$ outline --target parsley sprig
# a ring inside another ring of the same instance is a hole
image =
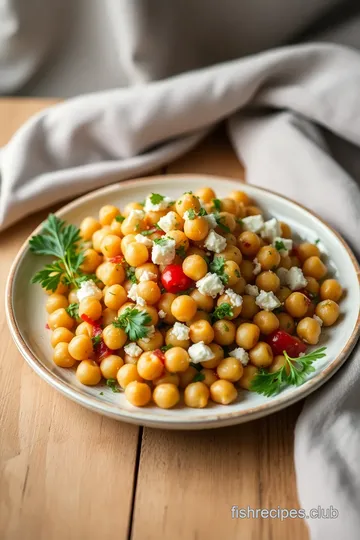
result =
[[[71,224],[67,224],[52,213],[44,223],[40,234],[34,236],[29,240],[30,251],[37,255],[55,256],[59,260],[47,265],[33,276],[32,283],[40,283],[47,290],[55,291],[61,281],[78,286],[77,279],[82,275],[80,267],[84,259],[84,255],[81,242],[80,230],[75,226]]]
[[[147,325],[151,324],[151,318],[149,314],[145,311],[140,310],[136,308],[129,307],[119,316],[112,323],[115,327],[123,329],[128,336],[131,341],[137,341],[137,340],[148,336],[150,329]]]
[[[77,303],[71,303],[66,309],[66,311],[72,318],[77,319],[79,316],[79,304]]]
[[[326,347],[322,347],[303,356],[296,358],[290,357],[284,350],[285,363],[280,369],[273,373],[271,373],[263,369],[258,373],[251,383],[250,390],[254,391],[265,396],[270,397],[279,393],[282,388],[290,385],[299,386],[303,384],[307,375],[315,371],[313,364],[316,360],[323,358],[325,354]]]
[[[218,275],[223,283],[227,285],[229,278],[225,271],[225,265],[226,261],[225,261],[224,257],[215,257],[209,266],[210,272],[215,273]]]

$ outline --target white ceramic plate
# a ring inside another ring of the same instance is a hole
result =
[[[229,179],[202,175],[170,175],[127,181],[101,189],[78,199],[60,210],[57,214],[69,222],[79,224],[86,215],[96,216],[100,207],[109,203],[124,207],[129,201],[142,200],[150,192],[160,192],[175,198],[187,190],[194,190],[206,185],[215,189],[218,196],[223,197],[233,189],[241,189],[247,192],[268,214],[287,222],[295,233],[304,240],[314,241],[321,238],[319,246],[333,274],[339,279],[346,292],[341,302],[341,316],[336,326],[325,330],[318,346],[327,345],[327,356],[315,364],[316,370],[301,387],[288,387],[276,397],[268,398],[240,389],[237,402],[227,406],[212,404],[205,409],[191,409],[180,405],[171,410],[163,410],[153,406],[137,408],[128,403],[123,393],[114,393],[106,387],[86,387],[78,383],[73,370],[58,368],[52,361],[52,351],[49,332],[45,329],[46,319],[45,303],[46,297],[40,287],[30,284],[30,277],[45,264],[45,260],[30,253],[27,241],[20,251],[12,267],[7,285],[6,304],[8,322],[14,339],[21,353],[33,369],[46,381],[72,400],[96,412],[123,421],[155,427],[178,429],[201,429],[232,425],[255,419],[279,410],[308,395],[330,378],[342,364],[350,353],[359,334],[359,309],[360,299],[359,282],[360,270],[354,256],[342,238],[318,217],[299,205],[274,193]],[[39,227],[33,234],[39,233]]]

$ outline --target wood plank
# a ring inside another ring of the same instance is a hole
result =
[[[293,460],[293,434],[295,422],[302,407],[300,403],[272,416],[250,423],[214,431],[186,432],[156,431],[144,427],[132,529],[132,540],[157,540],[161,538],[184,539],[225,539],[240,538],[262,540],[290,537],[294,540],[303,540],[308,537],[305,524],[301,520],[249,519],[231,519],[231,506],[259,508],[298,508]],[[167,173],[188,172],[198,172],[243,178],[243,169],[222,133],[217,132],[204,141],[200,146],[167,168]]]
[[[49,540],[112,539],[115,535],[118,540],[127,538],[131,508],[139,429],[135,426],[120,423],[97,415],[64,398],[32,372],[17,350],[10,336],[2,309],[0,315],[0,422],[1,429],[0,460],[0,539],[5,540]],[[27,117],[55,101],[51,100],[10,100],[0,100],[0,144],[4,144]],[[0,235],[0,282],[4,285],[10,265],[18,249],[24,240],[46,215],[47,211],[30,217]],[[4,306],[3,287],[0,292],[0,304]]]

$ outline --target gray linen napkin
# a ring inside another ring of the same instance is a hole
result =
[[[0,229],[4,229],[27,213],[100,186],[148,171],[187,151],[217,122],[227,118],[230,138],[238,155],[246,165],[248,182],[273,189],[295,199],[319,213],[341,232],[359,255],[360,194],[359,187],[351,175],[360,165],[360,56],[357,52],[335,45],[308,44],[274,50],[135,88],[115,90],[82,96],[53,107],[30,119],[13,137],[0,155]],[[296,466],[301,507],[334,506],[341,512],[338,520],[314,520],[309,523],[313,539],[333,538],[358,539],[360,524],[360,462],[357,456],[360,440],[360,401],[357,390],[360,379],[360,352],[359,347],[334,379],[307,401],[296,430]]]

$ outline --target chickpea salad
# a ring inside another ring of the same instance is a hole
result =
[[[226,405],[236,401],[240,388],[271,397],[290,385],[300,386],[314,369],[314,363],[326,355],[326,347],[316,349],[323,327],[335,325],[340,313],[339,302],[343,294],[341,283],[329,276],[317,243],[294,243],[290,226],[274,218],[266,219],[262,210],[243,191],[233,191],[225,198],[218,198],[212,188],[204,187],[193,193],[189,190],[174,201],[164,194],[150,193],[144,201],[128,203],[122,210],[112,205],[102,206],[97,217],[86,217],[78,228],[50,214],[40,233],[30,239],[30,251],[37,255],[53,257],[54,261],[35,274],[31,282],[40,284],[49,296],[46,305],[54,363],[61,368],[75,368],[76,378],[82,385],[99,386],[100,396],[106,391],[123,392],[133,406],[142,407],[151,403],[169,410],[181,401],[186,407],[203,408],[211,402]]]

